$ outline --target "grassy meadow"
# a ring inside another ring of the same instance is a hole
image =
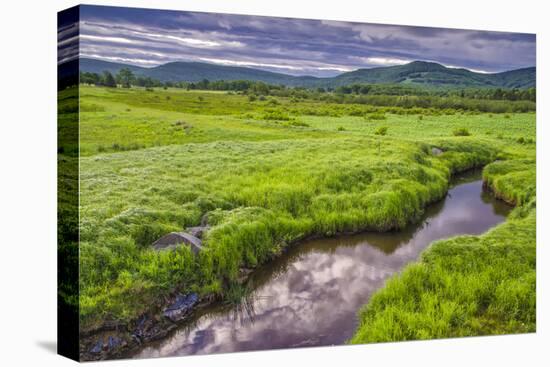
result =
[[[351,343],[531,331],[535,328],[535,113],[485,113],[447,109],[386,107],[349,103],[335,103],[283,97],[254,98],[230,92],[98,87],[80,85],[80,317],[83,330],[95,328],[107,320],[129,322],[161,302],[163,297],[177,290],[222,298],[244,268],[253,268],[280,254],[286,247],[302,238],[368,230],[385,231],[402,228],[422,215],[425,206],[445,196],[452,173],[486,165],[484,179],[497,196],[517,206],[507,222],[484,235],[459,237],[436,243],[427,250],[419,263],[409,266],[386,285],[360,313],[361,324]],[[161,235],[200,224],[205,218],[211,227],[205,238],[205,250],[195,257],[186,247],[170,252],[154,252],[149,245]]]

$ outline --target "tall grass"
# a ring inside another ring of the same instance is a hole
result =
[[[153,148],[81,160],[81,290],[81,313],[85,324],[101,315],[124,319],[142,311],[145,299],[150,299],[177,286],[204,293],[215,292],[222,295],[224,281],[236,279],[240,266],[253,267],[270,259],[292,242],[310,235],[326,235],[363,230],[387,230],[401,228],[422,214],[423,207],[445,195],[449,175],[454,165],[472,165],[489,161],[494,154],[489,147],[466,153],[459,151],[472,147],[456,144],[447,153],[449,161],[432,157],[416,143],[386,142],[380,154],[373,138],[354,138],[341,141],[290,141],[255,143],[207,144]],[[190,258],[186,252],[171,254],[155,254],[146,247],[164,233],[199,224],[206,213],[212,226],[205,239],[206,249],[197,259]],[[131,295],[132,299],[141,298],[142,302],[123,301]]]
[[[251,102],[244,96],[221,93],[119,90],[87,87],[81,89],[82,103],[93,107],[81,112],[82,150],[85,156],[80,159],[81,220],[80,227],[80,304],[82,328],[93,328],[108,318],[128,322],[158,303],[162,297],[176,290],[197,292],[202,295],[229,296],[242,267],[255,267],[277,255],[291,243],[311,235],[328,235],[365,230],[384,231],[401,228],[421,215],[425,206],[445,195],[450,175],[454,172],[486,164],[501,156],[504,148],[513,146],[513,155],[524,155],[532,150],[532,145],[516,144],[517,135],[530,136],[533,114],[515,115],[503,122],[511,142],[485,138],[449,136],[451,125],[464,126],[471,120],[473,130],[493,128],[495,121],[484,116],[461,117],[452,115],[436,117],[426,114],[422,122],[413,115],[389,114],[385,121],[392,130],[381,145],[373,134],[376,127],[364,121],[367,106],[357,107],[353,117],[340,107],[322,107],[342,117],[300,115],[300,110],[310,108],[311,102],[279,100],[275,110],[272,103]],[[155,253],[148,245],[163,234],[199,224],[206,215],[211,226],[204,239],[205,250],[195,257],[185,248],[172,252]],[[298,127],[288,122],[277,123],[263,117],[274,112],[290,119],[300,118]],[[188,133],[177,124],[183,121],[193,127]],[[431,147],[439,147],[444,153],[433,157]],[[113,143],[136,149],[110,149]],[[504,187],[507,180],[494,178]],[[339,126],[345,127],[346,133],[336,131]]]
[[[423,253],[421,261],[408,267],[399,275],[391,279],[382,290],[376,293],[359,314],[360,324],[350,343],[362,343],[441,338],[464,336],[534,332],[536,328],[536,226],[534,160],[512,160],[492,163],[485,168],[483,175],[487,185],[501,197],[518,205],[505,223],[481,236],[463,236],[437,242]]]

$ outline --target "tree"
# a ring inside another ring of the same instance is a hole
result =
[[[136,80],[135,79],[133,72],[128,68],[121,68],[117,75],[117,79],[121,85],[125,88],[130,88],[132,83]]]
[[[80,72],[80,83],[86,84],[90,84],[95,85],[100,84],[100,77],[98,74],[89,72]]]
[[[104,71],[103,73],[102,84],[107,87],[111,87],[116,88],[117,86],[116,81],[112,74],[108,71]]]

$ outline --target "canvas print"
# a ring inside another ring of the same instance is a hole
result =
[[[58,346],[60,354],[82,361],[123,358],[141,358],[536,332],[536,36],[532,34],[488,31],[98,6],[76,6],[58,14],[58,255]]]

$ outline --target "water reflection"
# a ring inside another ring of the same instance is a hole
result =
[[[420,252],[432,241],[460,234],[479,234],[503,221],[511,208],[483,191],[479,173],[460,177],[445,200],[431,206],[426,212],[419,224],[413,225],[399,232],[381,233],[370,233],[319,240],[312,240],[294,247],[283,256],[253,273],[248,285],[252,291],[237,308],[229,305],[219,305],[202,311],[194,320],[165,339],[142,350],[136,357],[200,354],[253,350],[340,344],[352,336],[357,324],[356,314],[361,305],[365,304],[374,291],[382,286],[385,280],[408,263],[417,259]]]

